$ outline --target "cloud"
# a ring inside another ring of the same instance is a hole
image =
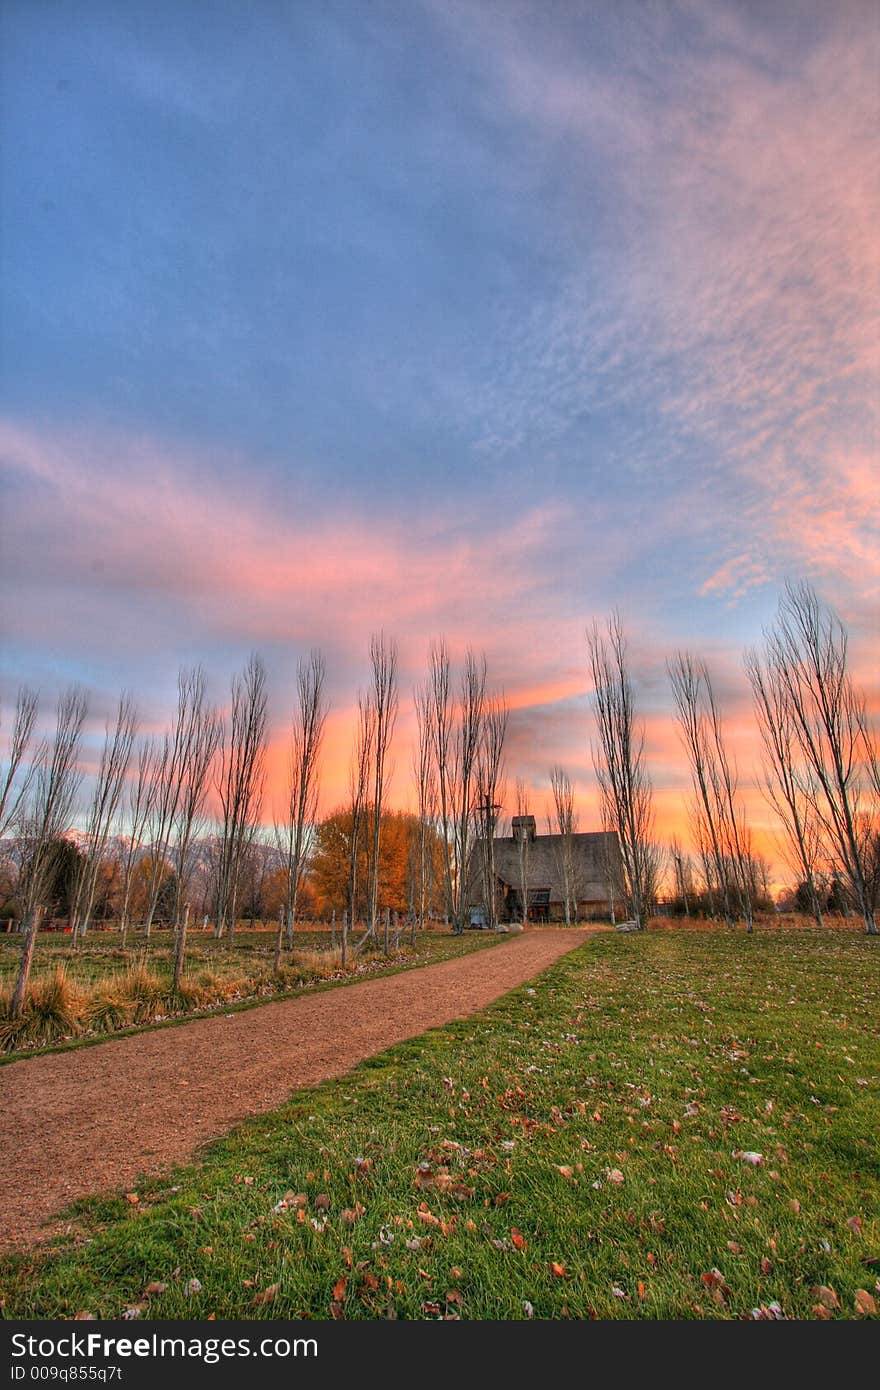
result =
[[[875,157],[880,29],[861,7],[773,17],[723,2],[676,7],[625,7],[548,25],[537,7],[444,4],[433,11],[445,34],[483,64],[485,110],[518,123],[523,181],[544,189],[544,214],[558,274],[525,314],[512,307],[461,398],[472,410],[477,447],[496,457],[538,446],[552,458],[582,432],[584,419],[615,426],[597,439],[597,470],[625,507],[628,487],[650,498],[654,536],[686,538],[710,552],[694,586],[701,594],[737,603],[753,588],[778,581],[802,554],[822,572],[845,566],[849,595],[877,579],[877,478],[880,474],[880,164]]]

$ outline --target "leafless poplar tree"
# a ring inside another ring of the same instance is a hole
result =
[[[597,738],[593,746],[593,757],[602,799],[608,810],[608,820],[618,835],[632,917],[640,931],[645,928],[649,902],[648,881],[651,865],[651,845],[654,825],[651,783],[644,760],[644,729],[636,727],[633,692],[627,665],[627,647],[619,616],[615,612],[609,621],[604,635],[595,622],[587,634],[588,652],[594,687]]]
[[[418,831],[415,855],[413,930],[412,941],[415,945],[415,929],[424,930],[428,887],[428,849],[429,839],[437,813],[437,794],[432,741],[431,708],[431,693],[429,684],[418,687],[414,693],[414,703],[417,726],[417,742],[413,753],[412,770],[417,799]]]
[[[504,799],[504,745],[509,715],[508,706],[503,696],[494,696],[486,699],[482,713],[476,761],[476,812],[478,841],[481,849],[483,889],[483,900],[488,913],[489,928],[497,930],[498,914],[495,856],[496,821]]]
[[[779,674],[804,761],[815,789],[811,800],[831,843],[835,846],[851,894],[863,918],[867,934],[877,934],[873,903],[866,873],[863,838],[860,834],[860,798],[871,769],[865,766],[863,734],[863,703],[853,686],[848,669],[847,632],[836,613],[823,605],[809,583],[787,584],[774,623],[766,636],[766,647]]]
[[[353,932],[357,918],[358,888],[358,863],[362,833],[368,828],[369,782],[375,736],[375,709],[369,696],[358,693],[358,721],[355,747],[350,767],[349,781],[351,825],[349,852],[348,913],[343,919],[342,942],[342,965],[347,964],[348,932]],[[368,939],[369,933],[365,931],[360,946]]]
[[[452,746],[454,713],[451,689],[451,670],[449,654],[443,638],[432,644],[429,651],[428,714],[430,724],[443,855],[444,885],[444,897],[447,919],[454,922],[454,852],[452,828],[453,820],[453,783]]]
[[[33,757],[28,761],[27,757],[32,740],[37,711],[38,698],[36,693],[23,685],[18,691],[5,771],[0,766],[0,840],[15,821],[28,792],[35,768],[39,761],[42,749],[36,749]]]
[[[220,807],[220,833],[217,857],[216,937],[220,937],[226,927],[230,947],[233,947],[240,873],[246,849],[251,845],[260,816],[265,779],[267,699],[265,666],[255,652],[250,657],[242,675],[232,678],[229,731],[218,721],[217,789]]]
[[[670,847],[670,859],[672,864],[675,896],[683,903],[686,918],[691,916],[690,907],[694,894],[692,868],[690,856],[684,849],[677,837],[673,837]]]
[[[553,799],[553,814],[548,819],[559,840],[558,865],[563,887],[564,920],[567,927],[577,915],[578,887],[576,880],[576,861],[574,849],[574,836],[577,831],[578,821],[574,806],[573,786],[570,777],[559,764],[550,769],[550,782]]]
[[[85,837],[81,844],[71,914],[71,926],[74,947],[78,944],[79,936],[88,929],[96,891],[98,877],[111,829],[128,772],[137,723],[137,717],[131,694],[123,691],[118,702],[114,726],[107,724],[93,793],[89,809]]]
[[[378,887],[381,822],[389,778],[388,753],[395,726],[398,708],[397,666],[398,662],[396,642],[387,640],[383,632],[371,638],[370,653],[372,676],[372,685],[370,695],[374,713],[371,825],[369,864],[368,915],[368,935],[375,938],[378,910]]]
[[[453,696],[450,659],[445,640],[431,644],[429,655],[432,739],[444,862],[444,882],[447,913],[457,934],[464,930],[472,824],[476,795],[476,767],[485,699],[486,661],[468,649],[460,682],[457,702]]]
[[[84,693],[76,686],[63,693],[57,703],[55,738],[43,748],[27,799],[20,809],[19,836],[21,863],[19,890],[23,908],[24,941],[19,969],[10,1007],[11,1018],[19,1018],[23,1010],[39,922],[59,840],[69,829],[80,778],[77,760],[87,707]]]
[[[121,945],[125,947],[131,906],[131,896],[135,869],[139,861],[147,823],[152,809],[152,798],[155,794],[157,785],[154,775],[155,750],[151,741],[144,740],[138,748],[134,774],[129,784],[125,819],[122,827],[124,839],[120,860],[121,885],[120,916]]]
[[[216,712],[206,704],[205,674],[199,668],[193,675],[187,722],[179,767],[179,787],[171,839],[171,860],[176,879],[176,889],[173,924],[176,931],[180,927],[190,868],[190,853],[193,841],[201,825],[206,801],[211,784],[211,773],[221,734],[221,722]]]
[[[516,816],[519,822],[517,829],[517,858],[519,873],[519,892],[521,903],[521,921],[524,928],[528,924],[530,851],[531,843],[524,821],[530,814],[528,800],[527,787],[524,779],[517,777],[515,787]]]
[[[772,656],[763,660],[754,649],[745,654],[745,666],[751,684],[757,721],[761,736],[764,758],[762,789],[768,802],[776,813],[785,833],[787,856],[807,889],[812,913],[819,927],[823,926],[822,908],[817,882],[822,845],[821,823],[813,808],[814,799],[805,781],[806,770],[802,764],[796,726],[784,678]]]
[[[732,928],[735,902],[744,918],[748,932],[752,931],[751,854],[748,832],[736,798],[737,788],[736,775],[725,750],[720,712],[705,663],[697,661],[688,653],[679,653],[668,666],[682,739],[690,762],[695,795],[694,820],[720,893],[726,924]]]
[[[319,797],[320,756],[328,708],[324,695],[325,665],[321,651],[313,650],[307,659],[299,663],[297,674],[297,705],[293,718],[288,768],[288,790],[285,821],[275,832],[287,872],[286,927],[288,949],[292,949],[298,894],[307,860]]]

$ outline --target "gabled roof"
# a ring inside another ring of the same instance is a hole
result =
[[[527,885],[530,892],[549,889],[551,905],[564,902],[564,838],[558,834],[539,835],[522,846],[519,840],[509,837],[495,837],[494,842],[495,872],[501,882],[519,892],[521,885],[521,847],[525,850]],[[620,851],[617,836],[614,832],[590,832],[572,834],[570,851],[573,876],[573,895],[577,901],[600,902],[609,898],[609,862],[614,868],[615,883],[620,879]],[[481,871],[483,847],[479,841],[474,848],[470,878],[469,902],[476,906],[482,899]]]

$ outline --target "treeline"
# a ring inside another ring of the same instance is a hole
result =
[[[337,913],[344,955],[353,923],[364,922],[363,939],[375,939],[382,914],[405,912],[415,928],[438,911],[460,932],[476,896],[494,926],[499,910],[493,845],[506,801],[507,702],[489,689],[486,659],[470,650],[456,671],[443,639],[431,644],[425,678],[412,694],[417,726],[411,771],[416,811],[408,816],[393,815],[387,805],[391,747],[400,703],[396,644],[380,632],[370,640],[370,679],[358,697],[346,803],[321,822],[318,816],[322,746],[328,709],[324,660],[317,650],[300,662],[290,717],[285,795],[266,829],[267,672],[256,654],[232,680],[226,713],[210,704],[201,668],[180,672],[175,716],[162,738],[141,738],[135,699],[124,691],[108,724],[86,806],[80,804],[86,697],[74,686],[58,699],[54,732],[38,736],[36,693],[19,690],[0,779],[0,827],[7,905],[14,907],[25,938],[22,972],[25,981],[40,917],[63,899],[75,942],[97,916],[112,912],[124,937],[135,923],[148,936],[158,920],[174,926],[181,954],[192,911],[232,943],[241,917],[278,919],[277,958],[291,945],[298,914]],[[858,914],[873,934],[880,877],[880,788],[876,736],[847,666],[847,631],[808,584],[788,585],[762,644],[744,655],[763,752],[760,783],[778,825],[798,896],[820,924],[831,903]],[[707,663],[688,651],[677,652],[667,665],[676,721],[691,775],[690,844],[661,845],[656,834],[653,789],[620,618],[587,632],[587,663],[592,679],[595,720],[591,742],[604,827],[617,836],[621,856],[608,866],[608,890],[641,928],[663,899],[685,913],[701,911],[748,928],[768,896],[767,866],[755,851],[720,705]],[[558,766],[551,770],[548,827],[558,836],[564,880],[565,848],[578,829],[570,777]],[[530,810],[523,782],[516,781],[519,822]],[[577,910],[577,895],[566,879],[565,920]]]

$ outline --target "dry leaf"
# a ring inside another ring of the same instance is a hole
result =
[[[865,1316],[871,1316],[876,1315],[877,1307],[875,1298],[867,1291],[863,1289],[859,1289],[855,1291],[854,1300],[855,1311],[860,1315]]]
[[[253,1305],[264,1305],[273,1301],[281,1286],[277,1283],[268,1287],[263,1291],[255,1295],[253,1301]]]
[[[827,1286],[817,1286],[812,1291],[813,1296],[818,1298],[822,1306],[831,1311],[835,1311],[840,1309],[840,1305],[838,1297],[833,1287]]]
[[[348,1281],[346,1275],[339,1278],[334,1286],[332,1296],[334,1301],[340,1303],[345,1301]]]
[[[846,1223],[850,1230],[855,1234],[861,1234],[863,1225],[861,1217],[858,1215],[854,1215],[847,1219]]]
[[[523,1250],[527,1249],[527,1243],[520,1230],[516,1228],[510,1228],[510,1238],[515,1248],[519,1250]]]

